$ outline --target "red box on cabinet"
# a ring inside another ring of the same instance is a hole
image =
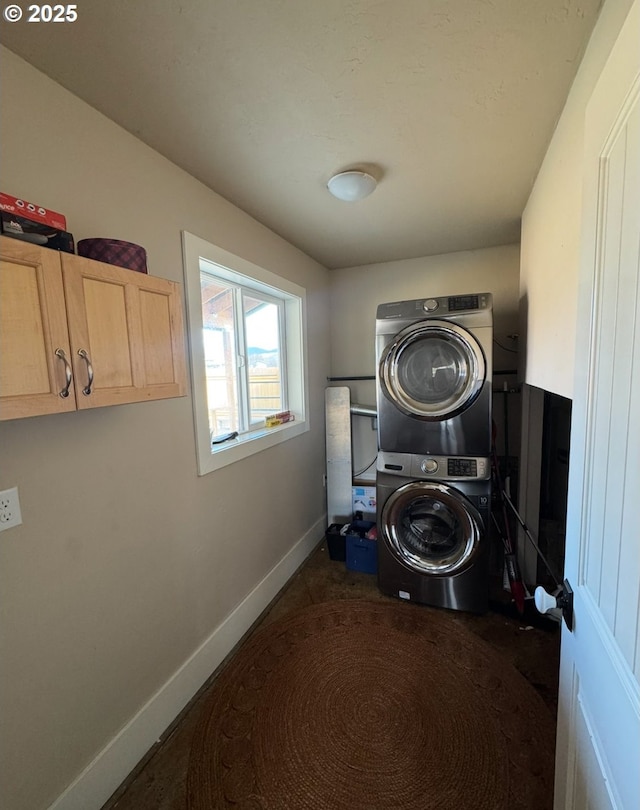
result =
[[[61,214],[5,193],[0,192],[0,211],[47,225],[62,231],[66,231],[67,227],[66,222],[66,217]]]

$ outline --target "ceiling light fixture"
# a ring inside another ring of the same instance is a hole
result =
[[[327,187],[331,194],[338,199],[345,201],[357,201],[363,199],[373,192],[377,185],[376,179],[371,175],[363,171],[349,170],[337,174],[330,178],[327,184]]]

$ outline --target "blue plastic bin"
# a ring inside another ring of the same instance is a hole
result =
[[[363,536],[376,524],[371,521],[354,521],[350,526],[346,536],[346,569],[372,574],[377,574],[377,541]]]

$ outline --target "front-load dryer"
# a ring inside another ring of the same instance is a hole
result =
[[[377,480],[378,584],[384,594],[438,607],[481,613],[488,609],[489,575],[489,551],[488,528],[491,492],[490,459],[422,456],[380,452],[378,460]]]
[[[378,306],[376,324],[376,386],[379,448],[383,451],[442,456],[491,456],[491,407],[493,326],[491,293],[482,293],[386,303]]]

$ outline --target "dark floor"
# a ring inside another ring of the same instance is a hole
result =
[[[454,617],[487,642],[520,671],[538,692],[554,715],[557,709],[557,700],[560,634],[558,628],[538,617],[528,599],[524,618],[517,617],[512,610],[507,596],[498,585],[492,594],[492,609],[483,616],[455,612]],[[145,759],[104,806],[105,810],[185,810],[186,777],[191,740],[200,708],[208,693],[208,684],[201,691]],[[253,629],[263,626],[287,613],[309,605],[339,599],[389,599],[378,592],[375,575],[346,571],[344,563],[330,561],[324,542],[290,581]],[[424,610],[438,610],[426,606]]]

